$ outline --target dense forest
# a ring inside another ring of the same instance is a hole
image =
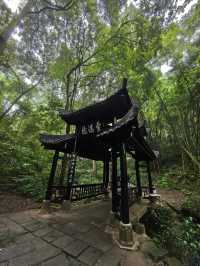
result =
[[[17,10],[12,9],[11,1],[0,0],[0,7],[0,171],[0,190],[15,191],[39,201],[43,200],[53,153],[44,150],[39,141],[39,134],[43,132],[54,134],[63,134],[72,130],[58,117],[58,110],[63,109],[70,112],[86,106],[106,98],[119,89],[125,76],[128,80],[128,92],[140,105],[140,115],[150,130],[148,138],[153,149],[159,151],[159,165],[153,171],[157,187],[182,191],[186,197],[184,205],[189,214],[181,223],[183,234],[177,236],[174,232],[169,231],[171,221],[167,212],[161,210],[160,219],[167,223],[159,229],[160,243],[170,246],[176,236],[181,255],[192,250],[194,255],[193,265],[199,265],[200,251],[200,233],[199,224],[192,221],[200,221],[200,64],[200,2],[191,0],[179,1],[135,0],[131,1],[121,0],[84,0],[80,1],[70,0],[34,0],[20,1]],[[84,182],[100,180],[102,175],[102,164],[80,158],[76,175],[77,180]]]

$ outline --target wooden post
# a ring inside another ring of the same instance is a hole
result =
[[[127,87],[127,80],[128,82],[127,78],[123,78],[122,87],[122,89],[126,89]]]
[[[127,168],[126,153],[125,149],[125,145],[123,142],[120,146],[120,165],[121,183],[121,220],[123,224],[129,224],[129,212],[128,195],[128,183]]]
[[[140,174],[139,165],[139,161],[137,160],[135,160],[135,164],[136,176],[136,183],[138,196],[141,197],[142,195],[141,179]]]
[[[59,181],[59,185],[62,186],[63,186],[64,180],[66,177],[67,167],[68,161],[68,157],[67,153],[64,153],[63,157],[61,159],[61,171]]]
[[[74,144],[74,148],[72,153],[71,155],[71,159],[69,163],[68,173],[67,182],[67,187],[65,195],[65,201],[70,201],[71,197],[71,191],[73,183],[74,183],[75,171],[76,164],[77,150],[79,135],[81,132],[81,128],[77,127],[76,126],[75,139]]]
[[[106,157],[103,163],[103,182],[104,186],[107,190],[108,187],[109,179],[109,161]]]
[[[147,161],[147,172],[148,176],[149,190],[150,194],[153,194],[154,190],[152,182],[151,172],[150,167],[150,163],[151,162]]]
[[[106,178],[105,179],[106,183],[106,187],[108,190],[109,178],[109,160],[107,157],[106,162],[105,168],[106,170]]]
[[[115,213],[118,211],[117,206],[117,156],[115,147],[112,147],[112,153],[111,151],[112,155],[112,212]]]
[[[51,188],[54,182],[54,179],[56,171],[57,163],[59,155],[59,151],[56,150],[53,157],[52,165],[50,174],[48,182],[48,185],[46,193],[45,200],[46,200],[50,201],[52,196],[52,188]]]

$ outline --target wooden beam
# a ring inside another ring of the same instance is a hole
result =
[[[112,157],[112,212],[115,213],[118,211],[117,204],[118,201],[117,196],[117,156],[115,147],[112,147],[111,155]]]
[[[123,78],[122,87],[122,89],[126,89],[127,87],[127,80],[128,82],[127,78]]]
[[[52,194],[52,189],[51,187],[53,186],[55,174],[56,174],[57,163],[59,155],[59,151],[56,150],[53,157],[52,165],[50,175],[49,177],[47,189],[45,199],[47,200],[51,200]]]
[[[71,156],[69,164],[67,180],[67,186],[64,200],[70,200],[71,198],[71,192],[72,186],[74,182],[75,172],[76,165],[77,151],[78,147],[79,135],[81,134],[82,128],[83,127],[76,127],[75,135],[74,148],[72,153]]]
[[[109,161],[106,157],[103,163],[103,183],[106,189],[108,188],[109,178]]]
[[[121,183],[121,210],[120,208],[121,216],[121,221],[125,224],[129,224],[129,213],[128,194],[128,184],[127,167],[126,154],[125,145],[123,142],[120,146],[120,165]]]
[[[151,162],[147,161],[147,172],[148,176],[149,190],[150,194],[153,194],[154,190],[152,180],[151,174],[150,163]]]
[[[136,175],[136,179],[137,193],[140,198],[142,195],[142,194],[141,179],[139,165],[139,161],[137,160],[135,160],[135,165]]]

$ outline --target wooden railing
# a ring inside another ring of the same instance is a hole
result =
[[[137,187],[135,186],[131,186],[133,187],[129,187],[129,198],[136,198],[137,196]],[[142,186],[142,198],[148,198],[150,193],[149,191],[149,187],[147,186]]]
[[[105,185],[102,183],[99,183],[95,184],[85,184],[73,185],[71,189],[71,201],[78,201],[84,199],[93,197],[104,194],[106,192]],[[52,198],[51,196],[51,201],[55,203],[61,203],[65,198],[65,196],[67,192],[67,186],[55,185],[51,187],[51,192]]]
[[[128,194],[129,202],[129,208],[137,199],[137,187],[135,186],[131,186],[133,187],[129,187],[128,192],[129,196]],[[149,192],[149,187],[147,186],[142,186],[142,197],[143,199],[147,199],[148,198],[150,193]]]
[[[73,185],[71,189],[71,201],[78,201],[84,199],[93,197],[104,194],[106,193],[106,189],[104,184],[102,183],[97,183],[95,184],[83,184]],[[64,199],[67,192],[67,186],[55,185],[51,187],[51,193],[52,197],[51,201],[57,203],[61,203]],[[134,186],[130,186],[128,189],[129,206],[131,206],[137,198],[137,188]],[[142,198],[148,198],[149,196],[149,190],[148,186],[142,186]],[[120,206],[120,190],[119,193],[119,204]]]
[[[61,203],[64,199],[67,192],[67,187],[65,186],[59,185],[55,185],[51,187],[51,201],[55,203]]]
[[[137,187],[132,185],[131,184],[128,188],[128,204],[130,208],[134,202],[138,199],[137,192]],[[116,196],[116,203],[119,216],[120,216],[121,200],[121,190],[122,189],[118,188],[118,192]],[[143,199],[147,199],[148,198],[150,193],[149,192],[149,187],[147,186],[142,186],[142,197]]]
[[[89,184],[73,185],[71,193],[71,201],[76,201],[96,196],[101,195],[105,193],[105,185],[102,183],[98,183],[96,184]]]

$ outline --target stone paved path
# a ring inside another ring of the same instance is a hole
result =
[[[48,214],[43,213],[39,210],[31,210],[12,214],[0,215],[0,266],[26,266],[30,265],[37,266],[82,266],[86,265],[107,266],[145,266],[152,265],[148,259],[139,251],[126,251],[121,249],[113,242],[111,234],[105,232],[106,224],[109,216],[110,206],[109,202],[100,201],[79,207],[75,207],[67,213],[59,211]]]

